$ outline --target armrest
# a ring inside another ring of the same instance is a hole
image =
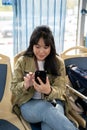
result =
[[[84,128],[86,128],[86,120],[79,114],[83,113],[83,111],[81,107],[80,105],[79,107],[75,105],[75,103],[74,99],[72,100],[71,96],[72,98],[72,92],[74,96],[75,94],[78,98],[79,97],[84,100],[87,101],[87,97],[82,94],[73,88],[71,87],[67,84],[66,85],[66,86],[69,91],[70,92],[71,92],[69,96],[71,97],[68,97],[69,105],[70,106],[69,113],[71,117],[75,119],[78,123],[78,124]]]
[[[66,86],[69,90],[70,91],[75,94],[79,97],[87,101],[87,97],[82,94],[68,85],[67,83]]]

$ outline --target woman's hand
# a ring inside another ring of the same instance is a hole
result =
[[[46,83],[44,84],[38,76],[39,83],[41,84],[37,84],[33,78],[33,85],[36,91],[37,91],[44,94],[49,95],[49,93],[50,93],[52,89],[51,89],[48,77],[46,79]]]
[[[32,79],[34,78],[34,74],[32,72],[28,72],[30,73],[28,74],[24,77],[24,85],[25,89],[28,89],[31,85],[32,87],[33,83]]]

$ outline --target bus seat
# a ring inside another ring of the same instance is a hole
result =
[[[87,48],[83,46],[76,46],[72,47],[66,50],[59,55],[64,59],[65,65],[65,67],[69,65],[74,64],[81,68],[85,69],[86,71],[87,69]],[[73,99],[77,99],[76,98],[76,97],[80,97],[82,99],[87,101],[87,97],[82,94],[75,89],[74,88],[70,82],[69,77],[68,79],[68,74],[66,77],[66,85],[69,95],[71,95]],[[87,128],[87,124],[86,126],[87,122],[87,115],[84,115],[84,117],[77,113],[72,111],[70,111],[70,115],[77,121],[79,125],[79,129],[82,130],[86,130]],[[75,95],[75,98],[74,97]]]
[[[7,130],[5,129],[10,130],[25,130],[23,125],[15,114],[12,113],[11,98],[10,86],[11,84],[12,72],[11,68],[10,59],[8,56],[1,54],[0,55],[0,130]],[[30,130],[28,129],[30,128],[25,127],[27,128],[26,130]],[[26,123],[25,125],[26,126]]]

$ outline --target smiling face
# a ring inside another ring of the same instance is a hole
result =
[[[37,60],[41,61],[45,60],[45,58],[49,55],[51,50],[51,46],[49,45],[45,45],[43,38],[40,38],[38,42],[38,43],[33,46],[33,52],[37,59]]]

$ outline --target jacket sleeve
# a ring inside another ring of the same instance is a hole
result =
[[[59,66],[58,64],[59,67],[58,72],[59,70],[60,76],[55,76],[50,78],[51,85],[52,89],[51,93],[47,96],[45,96],[45,99],[50,100],[56,99],[65,100],[64,96],[65,97],[66,86],[65,83],[65,77],[66,75],[65,71],[65,67],[63,59],[62,60],[59,56],[58,58],[59,62],[58,61]]]
[[[33,93],[31,93],[31,91],[34,92],[34,88],[32,87],[30,87],[27,91],[24,87],[24,70],[25,66],[24,68],[25,64],[25,59],[24,61],[23,57],[19,59],[18,60],[15,65],[12,79],[11,86],[12,96],[14,97],[13,101],[14,99],[13,103],[14,101],[17,102],[24,102],[22,100],[26,101],[29,100],[30,96],[31,98]]]

